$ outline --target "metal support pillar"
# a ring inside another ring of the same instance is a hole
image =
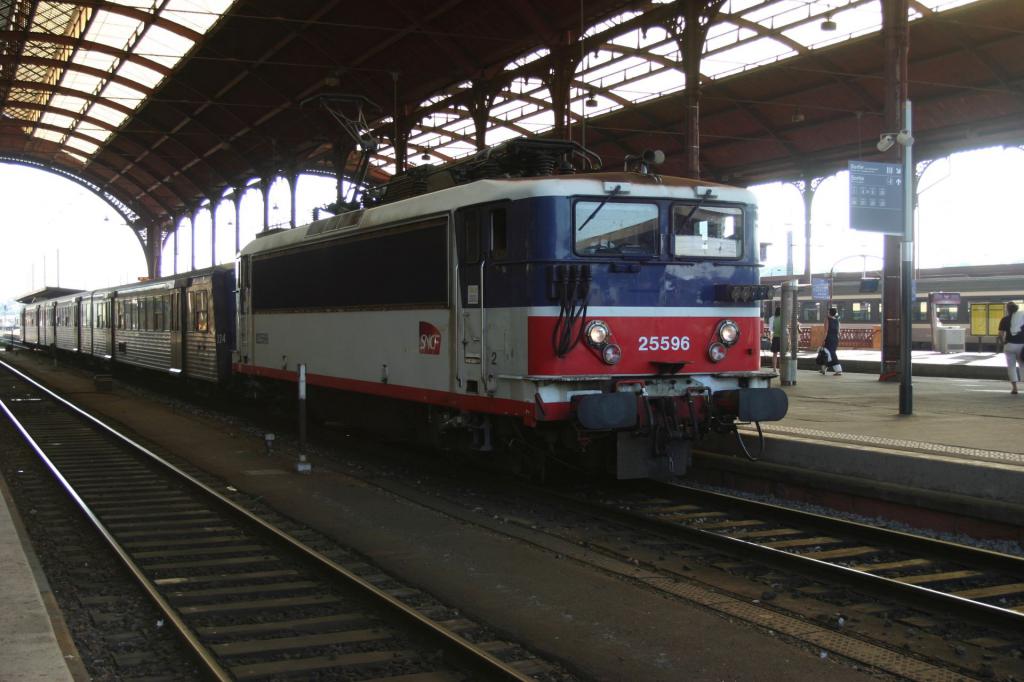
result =
[[[802,184],[801,193],[804,205],[805,258],[805,264],[803,280],[805,284],[810,284],[812,275],[811,256],[812,230],[812,213],[813,201],[820,179],[815,180],[808,176],[804,180]]]
[[[216,208],[217,204],[215,199],[209,199],[209,208],[211,219],[211,260],[210,264],[212,268],[217,265],[216,248],[217,244],[216,235],[216,221],[217,215]]]
[[[576,66],[579,60],[579,56],[567,43],[551,46],[552,58],[552,67],[546,79],[546,84],[550,93],[554,118],[554,137],[558,139],[569,139],[571,86]]]
[[[911,103],[908,99],[904,105],[904,117],[902,130],[906,132],[908,141],[903,148],[904,217],[904,231],[902,245],[901,282],[903,298],[903,313],[901,323],[901,341],[902,349],[900,369],[899,412],[902,416],[913,414],[912,357],[912,319],[911,310],[914,304],[912,272],[913,268],[914,235],[913,230],[914,196],[914,169],[912,161],[912,114]]]
[[[700,8],[697,2],[686,2],[685,11],[685,25],[683,33],[683,63],[685,75],[685,111],[684,115],[685,127],[686,162],[687,176],[694,178],[701,178],[700,161],[700,65],[705,32],[700,30]]]
[[[472,84],[470,112],[474,122],[474,137],[477,150],[482,150],[486,148],[486,140],[487,124],[489,120],[489,113],[496,95],[487,81],[479,80],[474,80]]]
[[[270,191],[274,178],[271,174],[260,179],[260,189],[262,194],[264,214],[263,219],[263,232],[270,230],[270,215],[271,207],[269,198],[270,196]]]
[[[247,186],[241,185],[234,188],[233,201],[235,213],[235,252],[237,256],[241,249],[240,239],[241,225],[241,204]]]
[[[150,224],[146,226],[147,260],[147,265],[148,275],[152,280],[161,277],[162,245],[162,231],[158,225],[154,224]]]
[[[700,105],[701,93],[700,70],[703,48],[709,26],[725,0],[677,0],[676,5],[679,8],[675,18],[665,27],[674,38],[680,50],[682,57],[686,88],[684,92],[684,125],[686,156],[686,174],[693,178],[701,178],[700,157]],[[681,17],[683,22],[681,27],[679,22]]]
[[[178,274],[178,266],[179,244],[178,235],[180,227],[180,216],[174,220],[173,243],[173,263],[172,274]]]
[[[796,279],[783,282],[781,296],[782,309],[781,313],[783,322],[781,326],[780,349],[780,383],[784,386],[795,385],[797,376],[797,348],[799,340],[798,324],[796,319],[798,283]]]
[[[884,69],[884,131],[899,131],[902,117],[902,107],[908,96],[908,74],[909,28],[908,22],[909,0],[882,0],[882,28],[886,63]],[[904,350],[909,353],[909,349],[902,348],[902,330],[903,317],[911,315],[910,307],[904,308],[905,298],[902,288],[901,255],[903,238],[897,235],[888,235],[884,237],[882,309],[883,313],[881,366],[879,379],[883,381],[899,380],[902,366],[901,355]],[[896,145],[894,150],[904,153],[903,145]],[[912,176],[903,180],[910,183]]]
[[[197,219],[202,209],[201,205],[196,205],[190,213],[190,271],[196,271],[196,243],[195,236]]]
[[[289,174],[287,179],[288,179],[290,191],[290,218],[289,220],[290,228],[294,229],[297,225],[297,185],[299,177],[299,173],[293,170]]]

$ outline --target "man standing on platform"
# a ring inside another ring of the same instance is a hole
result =
[[[822,347],[826,354],[826,363],[820,366],[819,370],[822,375],[825,375],[828,369],[833,370],[836,376],[842,376],[842,368],[837,356],[837,350],[839,343],[839,328],[838,311],[836,307],[829,307],[828,316],[826,323],[826,333],[824,343]]]
[[[779,364],[779,357],[781,349],[782,315],[780,306],[776,306],[774,310],[774,314],[772,318],[772,334],[771,339],[772,365],[772,369],[778,370]]]
[[[1024,348],[1024,312],[1019,311],[1017,304],[1010,302],[1006,306],[1007,315],[1002,318],[999,324],[999,331],[1007,364],[1008,377],[1011,384],[1011,394],[1018,395],[1018,383],[1021,379],[1020,369],[1024,364],[1021,355]]]

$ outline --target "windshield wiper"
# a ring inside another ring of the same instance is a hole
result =
[[[691,220],[695,214],[701,207],[713,194],[712,189],[709,188],[701,197],[684,219],[682,224],[678,228],[680,231],[689,226]]]
[[[577,229],[577,231],[581,231],[597,214],[609,200],[621,191],[622,185],[619,184],[596,206],[594,210],[582,224]]]

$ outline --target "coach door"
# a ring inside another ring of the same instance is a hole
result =
[[[460,361],[457,376],[459,387],[469,393],[481,393],[481,377],[483,299],[481,271],[485,265],[483,240],[485,236],[481,228],[481,207],[458,210],[456,217],[456,229],[458,252],[458,338]]]
[[[161,303],[164,307],[166,324],[169,332],[170,354],[170,366],[172,372],[180,373],[184,370],[183,331],[182,288],[177,287],[161,297]]]
[[[489,319],[488,300],[494,300],[494,294],[488,295],[487,287],[495,256],[503,257],[505,248],[505,209],[504,204],[463,209],[456,214],[456,225],[459,265],[459,338],[460,352],[459,385],[468,393],[480,394],[493,393],[496,387],[497,360],[502,350],[495,344],[504,336],[495,333],[495,320]],[[496,237],[500,243],[495,244]]]

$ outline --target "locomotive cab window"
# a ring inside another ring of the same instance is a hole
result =
[[[614,255],[637,256],[654,256],[658,254],[659,232],[658,208],[656,204],[625,202],[607,202],[586,200],[576,202],[574,212],[575,252],[580,255],[597,256]]]
[[[695,209],[693,205],[679,204],[672,207],[672,255],[678,257],[739,258],[743,252],[743,213],[740,208],[720,206],[701,206]]]

